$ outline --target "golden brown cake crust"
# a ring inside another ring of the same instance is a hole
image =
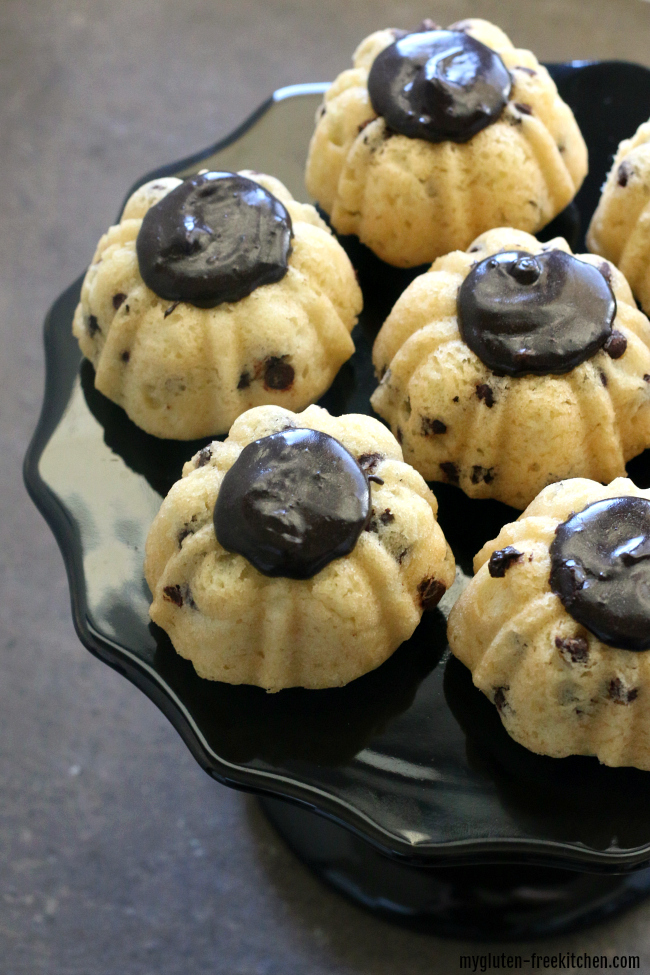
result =
[[[641,125],[633,137],[622,141],[617,150],[611,170],[604,185],[598,206],[592,218],[586,238],[589,250],[612,261],[626,277],[634,293],[646,313],[650,313],[650,121]]]
[[[383,260],[400,267],[417,266],[455,249],[465,248],[477,235],[493,227],[510,225],[533,233],[545,225],[574,198],[587,172],[587,150],[572,112],[558,94],[552,78],[530,51],[516,49],[501,30],[484,20],[471,19],[455,25],[499,53],[514,80],[508,102],[500,118],[465,143],[444,142],[436,144],[392,133],[371,107],[366,80],[375,57],[396,39],[393,29],[377,31],[361,42],[353,57],[354,67],[340,74],[329,89],[318,112],[307,163],[306,184],[309,191],[327,213],[338,234],[355,234]]]
[[[240,300],[206,308],[160,298],[144,284],[137,265],[136,240],[145,212],[181,182],[174,178],[157,179],[138,189],[128,201],[120,222],[102,237],[82,287],[81,300],[74,317],[73,330],[83,353],[94,364],[96,388],[123,408],[138,426],[159,438],[190,439],[226,432],[236,417],[253,406],[270,403],[300,410],[327,391],[340,367],[355,351],[350,334],[362,306],[361,293],[349,258],[311,205],[297,203],[279,180],[263,174],[242,171],[282,201],[291,216],[294,235],[287,274],[279,281],[261,286]]]
[[[590,477],[605,483],[625,473],[625,463],[650,445],[650,322],[636,306],[626,279],[612,264],[592,255],[577,255],[580,260],[601,268],[610,282],[618,305],[613,327],[625,338],[625,351],[615,359],[603,349],[565,375],[496,376],[460,338],[456,309],[458,289],[473,266],[498,251],[516,249],[535,254],[554,248],[570,252],[568,244],[561,237],[544,244],[524,232],[501,227],[483,234],[464,252],[457,251],[438,259],[428,272],[416,278],[398,300],[379,333],[373,349],[373,362],[381,382],[370,400],[375,410],[388,421],[403,448],[405,458],[428,480],[444,480],[458,485],[471,497],[493,497],[522,510],[545,485],[570,477]]]
[[[503,527],[497,538],[487,543],[473,560],[476,574],[450,612],[448,634],[451,650],[472,672],[474,682],[497,706],[506,731],[517,741],[534,752],[561,758],[572,754],[597,756],[602,763],[613,766],[633,766],[650,770],[650,653],[610,648],[572,618],[550,587],[550,548],[558,525],[593,502],[606,498],[630,496],[650,500],[650,491],[638,489],[628,478],[618,478],[607,486],[579,477],[546,487],[516,521]],[[509,547],[521,553],[499,578],[488,571],[491,554]]]
[[[185,465],[182,479],[173,486],[150,529],[146,547],[145,576],[153,595],[150,617],[167,631],[178,653],[191,660],[200,676],[230,683],[251,683],[273,691],[292,686],[315,688],[340,686],[379,666],[415,630],[429,593],[449,588],[454,580],[454,559],[436,519],[437,501],[419,474],[403,462],[401,449],[389,431],[378,421],[363,415],[334,416],[314,405],[298,415],[275,406],[252,409],[238,418],[224,443],[215,442]],[[226,551],[217,541],[213,524],[213,512],[221,482],[247,444],[290,426],[319,430],[336,438],[380,480],[370,482],[373,513],[350,555],[335,559],[309,580],[262,576],[243,556]]]

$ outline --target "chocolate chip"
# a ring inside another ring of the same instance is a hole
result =
[[[373,507],[371,510],[370,516],[364,530],[367,532],[379,533],[379,529],[377,521],[375,509]]]
[[[525,103],[514,103],[514,107],[521,113],[527,115],[532,115],[533,111],[531,106]]]
[[[493,468],[485,468],[479,465],[473,465],[472,469],[472,473],[470,477],[471,483],[476,484],[483,482],[489,485],[494,479]]]
[[[455,396],[453,399],[454,404],[459,402],[459,396]]]
[[[604,387],[607,387],[608,383],[608,381],[607,377],[605,373],[601,371],[600,374],[600,378],[601,382]]]
[[[170,601],[180,608],[183,606],[183,593],[180,585],[164,586],[163,593],[163,597],[166,601]]]
[[[625,353],[627,346],[627,338],[619,331],[614,329],[604,346],[604,350],[611,358],[615,360],[619,358]]]
[[[206,447],[202,448],[198,455],[196,463],[196,469],[206,465],[210,460],[212,455],[212,449],[210,445]]]
[[[424,611],[429,611],[435,608],[446,591],[446,586],[440,581],[433,578],[425,578],[418,585],[418,593],[421,605]]]
[[[507,570],[511,567],[514,562],[518,561],[522,558],[524,553],[519,551],[512,546],[508,546],[501,550],[496,550],[491,556],[488,563],[488,570],[491,577],[496,578],[503,578]]]
[[[289,389],[293,384],[295,376],[295,372],[293,367],[285,360],[289,357],[285,355],[281,357],[270,356],[265,360],[264,385],[266,389],[282,391]]]
[[[624,187],[627,185],[630,178],[634,173],[633,167],[627,161],[623,161],[619,166],[617,172],[617,181],[619,186]]]
[[[644,374],[643,379],[646,383],[650,383],[650,374]]]
[[[129,362],[130,358],[130,353],[128,350],[124,350],[121,354],[120,357],[121,361],[125,364]]]
[[[118,310],[119,308],[126,299],[127,295],[123,293],[118,293],[113,296],[112,301],[113,306],[115,310]]]
[[[91,338],[93,338],[96,334],[96,333],[101,331],[99,326],[97,317],[94,315],[90,315],[87,320],[87,328]]]
[[[180,301],[175,301],[165,310],[164,314],[164,318],[166,318],[173,313],[180,303]]]
[[[249,372],[245,371],[241,373],[237,386],[237,389],[240,390],[245,389],[249,387],[251,382],[251,376]]]
[[[518,65],[520,66],[515,66],[515,70],[521,71],[531,76],[536,76],[537,72],[529,67]]]
[[[442,421],[438,419],[432,419],[425,417],[421,417],[421,431],[423,436],[442,434],[447,433],[447,425]]]
[[[449,482],[456,485],[459,485],[459,473],[457,465],[452,462],[442,462],[439,466]]]
[[[559,637],[555,637],[555,644],[561,655],[567,662],[574,663],[587,663],[589,656],[589,645],[587,640],[582,637],[565,638]]]
[[[372,482],[376,483],[381,486],[385,483],[383,479],[377,475],[371,474],[367,476],[368,482]]]
[[[612,279],[611,268],[610,263],[604,262],[597,267],[607,282],[611,284]]]
[[[506,699],[505,692],[509,690],[509,684],[494,688],[494,703],[500,713],[505,707],[510,707]]]
[[[124,307],[124,310],[126,314],[128,314],[130,310],[130,308],[128,304],[127,303]]]
[[[396,557],[396,560],[400,566],[402,564],[404,559],[410,551],[410,547],[407,547],[400,552]]]
[[[485,383],[476,385],[476,394],[479,400],[484,401],[486,406],[491,409],[495,402],[494,393],[492,387]]]
[[[475,253],[480,251],[481,250],[481,246],[476,245],[469,248],[468,253]]]
[[[627,689],[619,678],[615,678],[609,683],[608,690],[608,696],[614,703],[626,705],[634,701],[638,696],[638,688]]]
[[[374,508],[372,508],[370,518],[364,530],[378,534],[380,533],[379,521],[384,526],[395,520],[389,509],[385,509],[378,517]]]
[[[374,471],[379,462],[383,459],[383,455],[375,452],[376,453],[369,453],[363,454],[357,458],[359,464],[366,473],[370,473]]]

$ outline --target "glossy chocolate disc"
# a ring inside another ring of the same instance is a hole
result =
[[[564,374],[595,354],[612,334],[612,325],[616,312],[616,301],[610,286],[597,268],[559,250],[551,250],[534,256],[522,251],[513,250],[496,254],[484,260],[471,270],[459,290],[457,305],[459,329],[463,340],[478,357],[496,373],[518,376],[528,374]]]
[[[288,429],[248,444],[222,481],[214,513],[214,523],[217,540],[225,549],[241,554],[257,569],[266,575],[303,579],[312,577],[331,561],[351,552],[368,520],[370,511],[370,491],[366,475],[355,459],[340,442],[327,434],[309,429]]]
[[[550,551],[551,557],[550,585],[570,615],[606,644],[617,648],[638,651],[650,650],[650,501],[637,497],[619,497],[593,503],[558,526]]]
[[[234,173],[211,172],[187,179],[146,212],[136,243],[137,256],[141,275],[146,285],[160,297],[173,301],[184,301],[203,308],[240,300],[261,285],[280,280],[287,272],[292,236],[291,219],[284,205],[264,188],[250,179]]]
[[[499,55],[480,41],[461,31],[434,30],[407,34],[382,51],[373,62],[368,79],[368,90],[373,109],[384,118],[388,127],[399,134],[436,143],[449,140],[461,143],[467,141],[479,131],[498,119],[507,101],[512,83],[510,75]]]

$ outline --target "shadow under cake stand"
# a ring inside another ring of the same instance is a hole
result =
[[[470,573],[473,554],[518,513],[496,502],[470,500],[454,487],[435,485],[441,525],[460,565],[455,587],[384,666],[343,688],[316,692],[293,688],[270,696],[257,688],[202,681],[147,616],[150,597],[142,572],[145,537],[162,498],[179,476],[183,462],[207,442],[160,441],[135,427],[124,412],[95,390],[92,365],[82,361],[70,328],[82,281],[78,280],[55,302],[45,322],[46,386],[42,413],[25,461],[25,481],[31,497],[48,522],[61,548],[69,579],[75,628],[84,646],[139,687],[166,714],[203,768],[220,783],[259,794],[263,810],[294,852],[325,881],[356,902],[389,919],[439,934],[482,939],[522,938],[562,932],[607,917],[650,893],[650,776],[633,769],[609,769],[586,757],[556,761],[528,753],[505,734],[495,709],[473,686],[468,672],[448,654],[444,617]],[[646,119],[650,95],[650,71],[624,62],[574,62],[550,67],[562,94],[574,111],[590,149],[590,174],[575,203],[544,231],[544,240],[562,233],[577,250],[618,142]],[[201,169],[254,169],[277,175],[297,198],[304,198],[303,167],[315,113],[327,84],[282,88],[227,140],[190,158],[161,168],[138,182],[165,175],[189,175]],[[383,265],[356,241],[342,239],[358,272],[366,307],[354,334],[356,350],[321,403],[334,413],[371,412],[368,400],[375,385],[370,358],[373,339],[396,298],[420,269],[401,271]],[[643,486],[650,484],[650,458],[644,454],[631,465],[632,477]]]

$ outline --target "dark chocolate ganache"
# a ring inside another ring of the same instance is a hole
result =
[[[495,254],[476,265],[467,276],[459,289],[457,307],[459,328],[462,339],[479,358],[496,373],[510,376],[560,374],[568,372],[595,354],[611,335],[616,309],[616,301],[610,286],[598,269],[561,250],[551,250],[534,256],[518,249]]]
[[[356,460],[338,440],[322,432],[300,428],[281,431],[247,445],[223,479],[214,512],[214,523],[217,540],[225,549],[241,554],[264,575],[303,579],[312,577],[333,560],[351,552],[368,520],[371,506],[369,485],[366,475]]]
[[[284,205],[264,188],[247,177],[227,172],[209,172],[186,180],[147,211],[135,242],[140,272],[145,284],[160,297],[174,301],[184,301],[203,308],[240,300],[261,285],[280,280],[287,273],[292,235],[291,219]]]
[[[650,501],[637,497],[618,497],[593,503],[558,526],[550,551],[551,557],[550,586],[570,615],[606,644],[620,649],[643,651],[650,649]]]
[[[480,41],[461,31],[449,30],[432,30],[407,34],[383,50],[373,62],[368,79],[368,90],[372,106],[391,130],[403,135],[436,143],[448,140],[460,143],[467,141],[482,129],[498,119],[507,101],[512,85],[511,77],[499,55]]]

